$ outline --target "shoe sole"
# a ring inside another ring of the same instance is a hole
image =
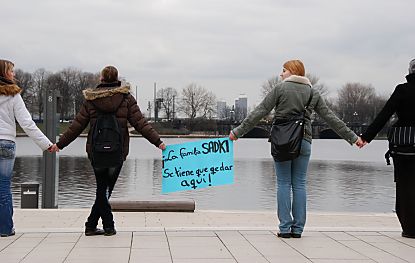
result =
[[[277,237],[282,238],[291,238],[291,234],[289,233],[279,233],[278,232]]]
[[[413,235],[402,234],[401,236],[405,238],[415,239],[415,236]]]
[[[85,233],[85,236],[93,236],[104,235],[104,233],[98,233],[100,234],[94,233]]]
[[[0,237],[8,237],[16,235],[14,234],[16,233],[12,233],[10,234],[1,234]]]
[[[105,231],[104,233],[104,230],[97,228],[94,230],[87,230],[84,232],[85,236],[89,236],[104,235]]]

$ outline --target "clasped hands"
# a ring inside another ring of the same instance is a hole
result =
[[[368,144],[365,140],[360,137],[358,137],[358,138],[354,144],[358,147],[361,148]]]
[[[55,152],[59,152],[60,150],[56,144],[54,144],[47,149],[48,151],[48,152],[52,153]]]

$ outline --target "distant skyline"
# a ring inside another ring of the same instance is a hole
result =
[[[389,95],[397,84],[405,81],[409,62],[414,56],[415,37],[412,19],[415,1],[406,0],[384,1],[367,0],[331,1],[322,0],[308,1],[295,0],[291,1],[263,0],[242,2],[234,0],[155,0],[151,1],[135,0],[76,0],[70,1],[56,0],[20,1],[2,2],[2,40],[0,44],[0,57],[14,61],[17,68],[31,72],[41,67],[54,72],[70,67],[90,72],[99,72],[105,65],[114,65],[119,69],[120,75],[131,83],[133,93],[137,85],[140,106],[144,112],[147,108],[147,102],[153,100],[153,86],[155,81],[158,88],[173,87],[179,91],[188,84],[195,83],[215,93],[218,99],[231,104],[241,94],[247,94],[249,107],[260,102],[260,86],[271,77],[279,75],[283,63],[290,59],[300,59],[305,63],[306,71],[316,76],[329,88],[330,96],[335,96],[338,90],[347,82],[357,82],[374,85],[378,94]]]

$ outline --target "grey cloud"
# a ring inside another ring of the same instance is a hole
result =
[[[242,2],[234,0],[218,1],[172,0],[136,1],[87,0],[83,1],[30,1],[21,1],[11,1],[2,8],[2,21],[6,25],[8,40],[0,43],[1,56],[14,60],[20,68],[30,71],[42,67],[54,71],[71,66],[87,71],[95,72],[105,65],[112,64],[118,66],[122,74],[134,84],[140,86],[142,102],[151,98],[154,81],[166,86],[171,86],[180,89],[189,83],[195,82],[230,100],[242,93],[248,94],[250,103],[258,101],[260,85],[269,78],[279,74],[283,61],[297,57],[304,60],[308,71],[318,76],[333,92],[347,82],[357,82],[371,83],[380,91],[389,91],[402,77],[407,69],[407,63],[414,55],[412,51],[415,39],[407,17],[411,17],[415,2],[402,0],[390,2],[370,0],[366,1],[277,1],[267,0]]]

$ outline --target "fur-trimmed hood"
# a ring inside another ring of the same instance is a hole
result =
[[[0,83],[0,95],[9,96],[13,96],[20,93],[21,92],[21,88],[16,85],[17,84],[13,84],[1,85]]]
[[[307,77],[295,75],[292,75],[283,80],[283,82],[293,82],[309,85],[311,87],[312,85],[310,81]]]
[[[121,82],[116,82],[114,83],[102,83],[94,89],[87,89],[82,92],[86,100],[93,104],[95,108],[103,112],[115,112],[118,108],[124,99],[126,95],[130,92],[130,86],[121,86]]]
[[[1,77],[0,78],[0,95],[9,96],[13,96],[20,93],[21,92],[21,88],[11,81],[8,80]]]
[[[0,79],[0,105],[1,105],[6,102],[13,98],[15,95],[20,94],[21,90],[22,89],[15,84],[10,84]]]
[[[83,94],[86,100],[95,100],[100,98],[109,97],[110,97],[116,94],[127,94],[131,91],[129,86],[124,86],[112,88],[107,88],[98,86],[97,88],[83,90]]]

